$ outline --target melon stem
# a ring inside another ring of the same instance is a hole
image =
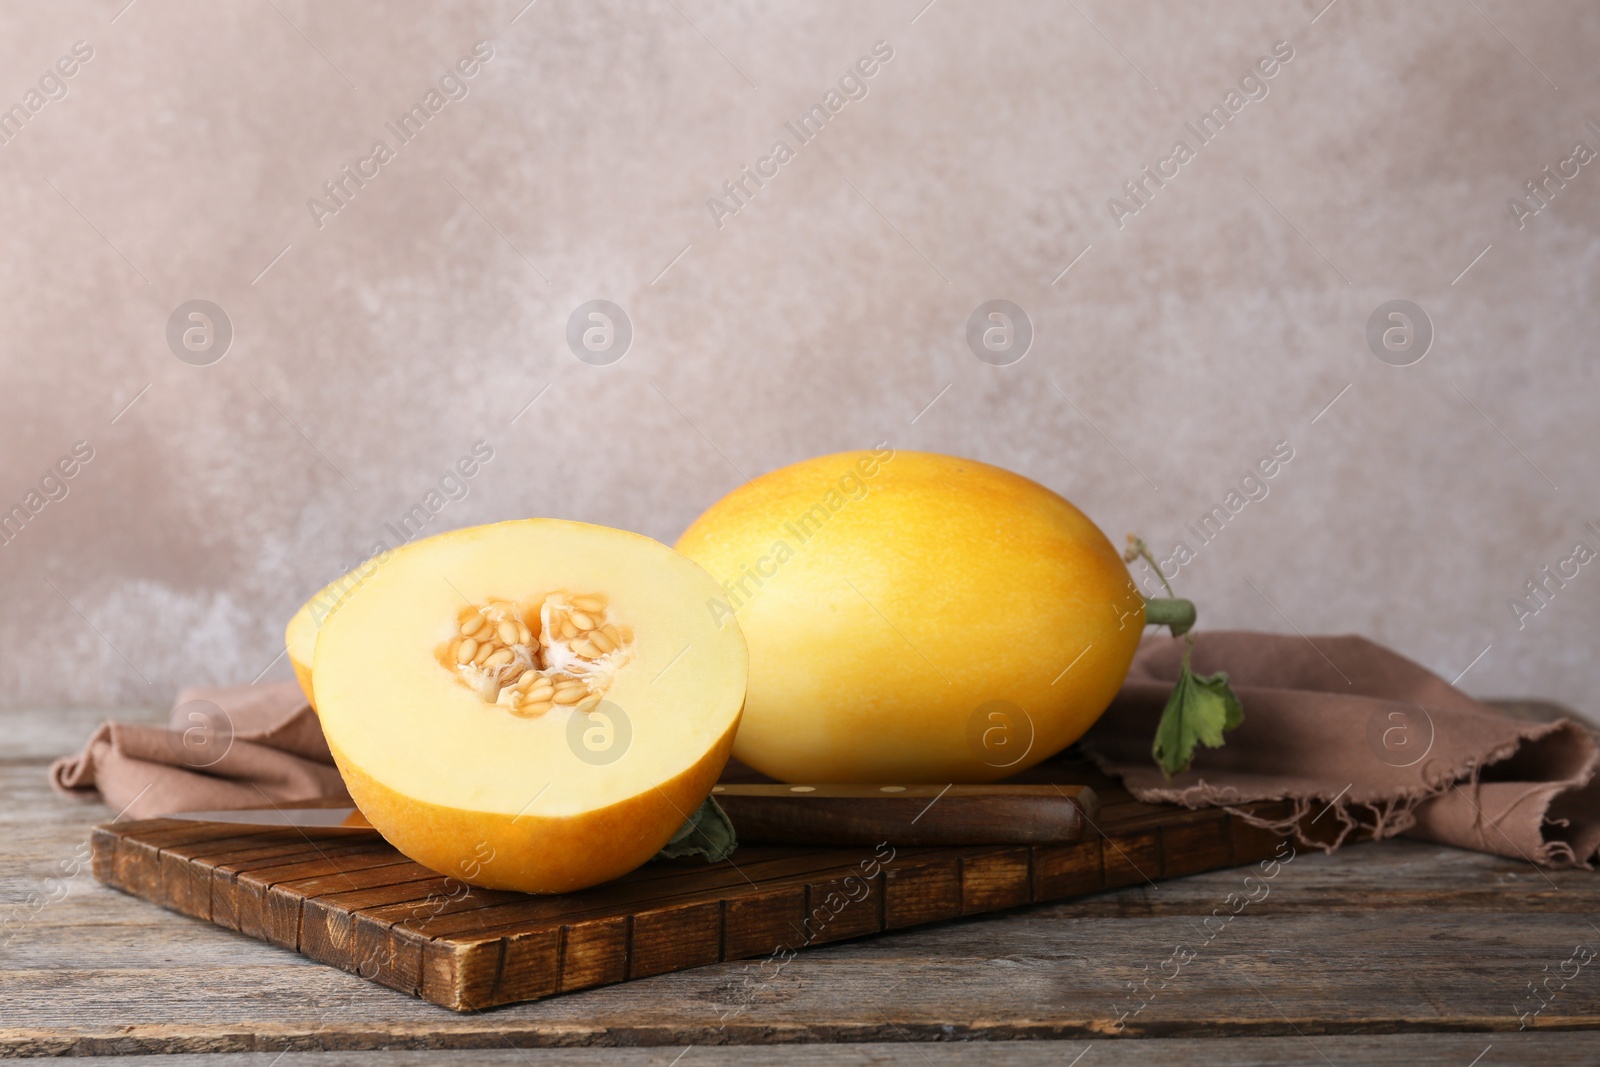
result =
[[[1196,607],[1192,601],[1180,598],[1145,598],[1145,620],[1147,625],[1166,626],[1175,637],[1184,636],[1195,625],[1197,614]]]
[[[1193,602],[1177,597],[1144,540],[1130,533],[1123,559],[1130,564],[1141,559],[1152,569],[1169,596],[1162,598],[1144,598],[1146,625],[1167,626],[1174,637],[1182,637],[1185,643],[1177,681],[1163,710],[1152,748],[1152,756],[1167,780],[1189,768],[1197,745],[1215,748],[1224,744],[1223,735],[1243,722],[1243,704],[1229,686],[1226,673],[1219,671],[1209,676],[1196,676],[1190,663],[1196,640],[1192,630],[1198,616]]]
[[[1193,602],[1174,596],[1172,588],[1143,539],[1130,533],[1127,538],[1128,546],[1122,558],[1130,563],[1143,559],[1158,578],[1168,594],[1167,598],[1156,598],[1144,597],[1146,620],[1146,625],[1167,626],[1174,637],[1186,636],[1196,623],[1197,612]],[[1192,647],[1194,639],[1191,635],[1188,643]]]

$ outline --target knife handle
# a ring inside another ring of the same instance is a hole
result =
[[[944,846],[998,844],[1055,844],[1081,841],[1098,803],[1091,788],[1082,785],[812,786],[726,784],[713,788],[713,796],[727,813],[741,842],[778,844],[867,845]]]

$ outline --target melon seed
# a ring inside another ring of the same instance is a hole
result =
[[[590,594],[574,596],[557,591],[542,598],[519,601],[492,600],[467,610],[459,619],[456,635],[439,654],[458,665],[478,667],[484,674],[458,675],[459,682],[475,690],[486,702],[500,704],[522,718],[543,714],[554,706],[572,706],[584,712],[598,706],[608,680],[604,675],[589,676],[589,664],[626,648],[632,641],[632,633],[605,620],[606,597]],[[543,665],[554,642],[564,642],[572,654],[580,658],[573,673],[552,670]]]

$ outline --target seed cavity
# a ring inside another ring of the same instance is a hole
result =
[[[584,713],[597,706],[618,669],[632,657],[632,630],[612,620],[605,597],[595,594],[572,594],[562,591],[518,601],[496,599],[464,609],[455,621],[453,635],[438,651],[439,664],[488,704],[498,705],[518,718],[538,717],[560,706]]]

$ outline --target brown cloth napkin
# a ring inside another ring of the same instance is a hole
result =
[[[1200,674],[1225,669],[1244,706],[1245,720],[1220,749],[1198,749],[1192,769],[1167,782],[1149,755],[1155,727],[1179,669],[1183,642],[1169,638],[1150,639],[1141,647],[1118,699],[1083,742],[1095,760],[1143,801],[1226,807],[1257,801],[1289,800],[1293,813],[1278,823],[1242,816],[1317,847],[1335,847],[1360,828],[1380,838],[1402,834],[1551,865],[1591,866],[1600,847],[1600,744],[1578,722],[1529,723],[1498,714],[1404,657],[1357,636],[1304,638],[1239,631],[1199,635],[1192,664]],[[80,755],[55,762],[51,780],[63,790],[99,788],[107,805],[136,818],[187,810],[261,806],[270,802],[346,796],[316,719],[295,682],[184,690],[171,716],[170,729],[108,722],[96,732]],[[1332,844],[1307,840],[1297,830],[1306,815],[1339,825]]]
[[[1151,638],[1141,646],[1118,698],[1082,743],[1104,771],[1119,777],[1140,801],[1174,803],[1193,808],[1289,799],[1293,813],[1276,824],[1246,816],[1252,822],[1331,850],[1359,828],[1380,839],[1401,834],[1555,866],[1592,866],[1600,846],[1600,745],[1587,727],[1573,720],[1537,724],[1509,718],[1474,700],[1419,665],[1360,636],[1308,637],[1243,632],[1199,633],[1191,665],[1200,675],[1225,670],[1244,707],[1244,721],[1220,749],[1197,748],[1192,768],[1168,781],[1151,760],[1151,742],[1165,702],[1179,671],[1184,642],[1174,638]],[[1331,845],[1320,845],[1299,833],[1300,819],[1336,820],[1340,830]]]
[[[167,727],[110,722],[100,725],[80,754],[55,761],[50,770],[51,783],[63,791],[98,789],[105,804],[135,819],[177,812],[264,806],[269,803],[347,796],[316,717],[295,681],[181,690]]]

